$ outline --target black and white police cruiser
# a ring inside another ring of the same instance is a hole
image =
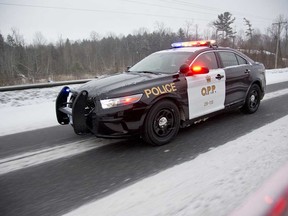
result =
[[[88,82],[75,91],[65,86],[59,94],[56,101],[56,111],[58,122],[63,125],[71,123],[76,134],[91,132],[98,137],[113,138],[120,138],[132,136],[140,136],[148,143],[156,146],[165,144],[171,141],[182,127],[186,127],[230,108],[236,109],[240,108],[245,113],[250,114],[256,112],[265,93],[266,84],[264,64],[255,62],[245,55],[235,49],[218,47],[214,41],[194,41],[174,43],[170,49],[153,53],[136,64],[127,71]]]

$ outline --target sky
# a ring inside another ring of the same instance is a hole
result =
[[[244,17],[251,21],[252,28],[259,29],[263,32],[274,22],[278,15],[282,14],[287,17],[288,4],[288,0],[245,0],[239,1],[223,0],[219,1],[205,0],[156,0],[152,1],[138,0],[107,0],[103,1],[91,0],[28,0],[0,0],[0,33],[5,37],[10,33],[12,28],[16,29],[24,38],[26,42],[32,43],[36,32],[41,32],[48,42],[55,42],[61,38],[75,40],[89,39],[92,31],[97,32],[101,38],[108,35],[123,35],[132,34],[143,28],[153,31],[163,24],[173,31],[177,31],[180,27],[184,28],[189,22],[193,33],[196,29],[197,23],[199,33],[203,34],[206,28],[212,30],[210,23],[216,20],[218,15],[227,11],[231,12],[236,19],[233,27],[238,31],[245,28],[243,19]]]

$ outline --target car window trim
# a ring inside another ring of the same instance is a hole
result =
[[[247,65],[248,63],[247,64],[248,61],[244,58],[241,56],[237,54],[235,54],[236,56],[237,62],[238,60],[238,65]],[[244,64],[240,64],[239,59],[237,58],[241,58],[245,60],[247,62]]]
[[[221,66],[218,58],[215,52],[215,50],[207,50],[209,51],[205,51],[198,54],[193,60],[190,64],[189,67],[193,67],[192,66],[199,56],[200,56],[207,53],[212,53],[210,52],[214,53],[218,68],[217,69],[222,68],[219,66]],[[215,70],[216,69],[211,69],[211,70]]]
[[[252,63],[247,59],[243,56],[238,54],[238,53],[232,50],[215,50],[215,52],[218,52],[217,54],[219,55],[219,60],[220,58],[222,68],[228,68],[241,66],[246,65],[252,65]],[[224,67],[222,60],[220,55],[219,52],[231,52],[232,53],[235,55],[238,55],[243,58],[249,63],[247,64],[243,64],[239,65],[239,63],[236,56],[236,59],[238,63],[238,65],[234,65],[226,67]]]

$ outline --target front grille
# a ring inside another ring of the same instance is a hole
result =
[[[70,91],[67,101],[67,106],[70,108],[72,108],[75,98],[76,100],[77,95],[75,93],[71,93]]]
[[[93,98],[89,97],[88,96],[87,102],[85,106],[85,114],[86,116],[90,114],[92,110],[93,111],[95,108],[95,104]],[[68,98],[68,102],[67,104],[69,108],[72,108],[74,103],[77,96],[78,95],[74,93],[70,93],[69,97]]]

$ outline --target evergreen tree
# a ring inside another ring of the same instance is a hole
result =
[[[252,29],[252,25],[250,21],[245,18],[244,19],[245,25],[247,26],[247,30],[245,32],[246,36],[250,38],[251,41],[252,39],[252,31],[255,29]]]
[[[236,33],[234,32],[231,26],[234,22],[236,17],[232,18],[232,14],[229,12],[225,12],[222,14],[218,15],[218,19],[217,20],[213,22],[214,27],[216,28],[217,32],[222,32],[222,38],[225,39],[231,37]]]

